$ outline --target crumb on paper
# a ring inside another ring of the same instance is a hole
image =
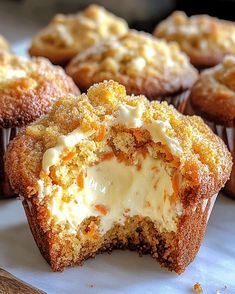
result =
[[[225,284],[224,289],[227,289],[229,287],[226,285]]]
[[[92,284],[89,286],[92,288],[95,286]]]
[[[196,282],[193,287],[193,290],[197,293],[203,293],[203,290],[200,284],[201,283]]]

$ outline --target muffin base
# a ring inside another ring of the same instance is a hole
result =
[[[235,128],[233,127],[228,127],[221,125],[215,123],[204,118],[203,117],[204,122],[211,128],[213,132],[217,135],[224,141],[232,155],[233,159],[233,162],[235,162]],[[228,196],[235,199],[235,164],[233,164],[232,171],[230,177],[230,178],[225,185],[224,189],[223,190]],[[185,114],[190,115],[198,114],[193,108],[192,104],[188,100],[185,110]]]
[[[117,224],[103,236],[101,241],[87,240],[79,251],[75,252],[77,243],[76,235],[70,236],[66,234],[65,238],[58,237],[58,232],[57,234],[50,231],[43,232],[40,222],[41,220],[46,221],[38,212],[37,196],[35,196],[29,199],[23,198],[23,204],[28,221],[33,235],[42,255],[51,266],[53,271],[63,271],[66,266],[70,266],[81,265],[87,258],[94,257],[97,253],[110,252],[114,249],[127,249],[137,251],[140,255],[149,254],[160,263],[160,265],[179,274],[183,272],[188,264],[194,259],[201,245],[206,228],[207,223],[217,195],[217,194],[207,199],[201,200],[198,204],[193,207],[188,207],[185,212],[184,216],[181,217],[178,224],[177,232],[164,233],[159,233],[151,220],[137,216],[132,217],[130,222],[122,226]],[[130,230],[130,226],[132,229],[127,235],[125,230]]]
[[[8,145],[10,141],[11,140],[15,137],[19,130],[19,128],[13,127],[15,128],[10,128],[4,129],[6,128],[0,128],[0,199],[3,199],[10,198],[15,196],[13,190],[12,190],[6,174],[4,170],[4,155],[6,151]]]

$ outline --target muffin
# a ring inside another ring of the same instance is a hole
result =
[[[176,11],[165,20],[158,24],[153,33],[156,37],[162,38],[168,41],[174,41],[178,43],[180,47],[190,58],[192,64],[198,68],[205,68],[214,66],[221,62],[224,56],[228,54],[235,54],[235,23],[223,20],[207,15],[196,15],[189,17],[182,11]]]
[[[12,192],[7,181],[3,166],[3,157],[7,146],[9,142],[16,134],[20,128],[26,125],[48,111],[56,99],[68,93],[79,94],[79,90],[74,83],[71,78],[67,76],[61,68],[53,66],[50,62],[43,58],[35,58],[28,60],[11,54],[3,50],[0,54],[0,134],[0,198],[3,198],[12,196]]]
[[[111,39],[114,37],[122,35],[128,31],[128,26],[126,21],[110,13],[102,7],[95,5],[90,5],[83,11],[73,15],[66,15],[60,14],[55,16],[51,21],[48,26],[36,35],[32,41],[29,51],[30,55],[35,56],[42,56],[46,57],[56,64],[65,64],[73,57],[87,48],[90,47],[104,39]]]
[[[127,96],[124,86],[112,81],[105,81],[90,88],[87,93],[77,97],[59,99],[48,114],[29,126],[10,143],[6,155],[5,165],[11,183],[15,191],[20,194],[32,233],[41,252],[54,271],[61,271],[67,266],[80,265],[83,261],[99,252],[110,251],[115,248],[134,249],[144,254],[150,254],[169,270],[181,273],[196,255],[202,241],[209,215],[218,192],[229,177],[232,163],[231,156],[222,140],[211,131],[200,118],[184,116],[165,102],[150,102],[143,96]]]
[[[3,49],[9,51],[10,46],[9,45],[9,44],[5,38],[1,35],[0,36],[0,50]]]
[[[165,41],[159,40],[146,33],[134,31],[133,30],[113,41],[108,40],[96,45],[77,55],[67,66],[66,71],[74,80],[77,85],[84,91],[88,89],[93,83],[100,82],[107,79],[112,79],[124,85],[128,94],[133,94],[138,95],[143,94],[151,100],[166,100],[180,110],[184,109],[187,90],[191,87],[196,80],[198,75],[196,70],[191,65],[186,55],[181,52],[177,44],[173,43],[166,43]]]
[[[211,127],[214,132],[224,140],[233,156],[233,162],[235,159],[235,56],[226,56],[221,63],[216,66],[201,73],[199,79],[193,87],[187,107],[186,112],[189,114],[195,113],[202,116],[207,124]],[[235,168],[233,165],[232,173],[230,179],[225,186],[225,192],[232,197],[235,198]]]

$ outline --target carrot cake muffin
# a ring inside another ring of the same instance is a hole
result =
[[[196,15],[189,17],[182,11],[176,11],[165,20],[158,24],[154,32],[155,36],[162,38],[168,41],[176,41],[184,52],[190,57],[192,64],[199,68],[204,68],[213,66],[221,62],[224,56],[228,54],[235,54],[235,23],[223,20],[207,15]]]
[[[5,175],[3,167],[3,156],[9,140],[13,138],[18,130],[20,128],[31,122],[49,110],[55,99],[68,93],[79,94],[79,90],[74,83],[71,78],[66,75],[63,69],[54,66],[47,60],[43,58],[35,58],[28,60],[11,54],[3,50],[0,53],[0,137],[0,198],[5,197],[12,196],[12,194]]]
[[[192,89],[189,102],[187,106],[187,111],[190,110],[190,115],[192,112],[202,116],[216,134],[220,136],[224,140],[233,156],[233,161],[235,161],[235,56],[226,56],[222,62],[213,68],[203,71],[200,76],[199,79]],[[225,187],[225,191],[231,196],[235,198],[235,167],[234,165],[231,176]]]
[[[104,39],[109,39],[113,37],[122,35],[128,31],[128,26],[125,20],[113,15],[102,7],[95,5],[90,5],[83,11],[73,15],[66,15],[60,14],[55,16],[51,21],[47,27],[42,30],[39,34],[34,37],[29,52],[32,56],[43,56],[49,58],[54,64],[65,64],[73,57],[87,48],[92,46],[100,41]]]
[[[173,43],[166,43],[165,41],[159,40],[146,33],[134,31],[133,30],[113,41],[108,40],[86,50],[75,57],[66,68],[67,73],[71,76],[80,88],[84,90],[88,89],[93,83],[100,82],[107,79],[111,79],[121,83],[125,86],[128,94],[143,94],[151,100],[154,99],[166,100],[175,105],[175,107],[182,111],[185,104],[186,95],[174,97],[174,95],[188,90],[193,84],[197,78],[197,72],[190,63],[186,55],[181,52],[177,44]]]
[[[143,96],[126,96],[125,87],[111,80],[90,87],[87,93],[78,97],[58,99],[48,114],[29,126],[10,143],[6,155],[6,169],[14,190],[20,194],[32,232],[39,249],[54,271],[62,271],[65,267],[80,264],[86,259],[100,252],[120,248],[135,249],[142,253],[148,253],[170,270],[181,273],[194,258],[201,244],[210,212],[217,194],[228,178],[231,170],[231,156],[222,140],[211,131],[200,118],[184,116],[165,102],[150,102]]]
[[[5,38],[1,35],[0,36],[0,49],[9,50],[10,47],[9,44]]]

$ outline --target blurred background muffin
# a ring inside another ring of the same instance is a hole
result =
[[[131,30],[126,34],[114,40],[109,40],[92,47],[77,55],[67,66],[66,71],[74,80],[81,90],[86,91],[92,84],[106,80],[113,80],[123,84],[126,88],[128,94],[144,95],[151,100],[165,100],[165,96],[169,103],[173,104],[179,109],[183,108],[181,100],[174,96],[188,90],[193,85],[197,78],[197,72],[190,63],[187,56],[181,51],[176,43],[170,43],[157,39],[146,33]],[[186,96],[181,95],[181,98]]]
[[[168,41],[174,41],[178,43],[180,47],[190,58],[192,64],[198,68],[204,68],[213,66],[219,63],[226,54],[235,54],[235,23],[218,19],[207,15],[195,15],[188,17],[183,11],[176,11],[165,20],[156,26],[153,34],[158,37]]]
[[[49,58],[54,64],[63,64],[67,62],[78,53],[79,53],[104,39],[109,39],[113,37],[122,35],[128,31],[128,25],[126,21],[110,13],[102,7],[95,5],[90,5],[83,11],[76,14],[71,14],[67,15],[59,14],[54,17],[46,28],[45,28],[37,35],[33,38],[31,46],[29,50],[30,55],[35,56],[43,56]]]
[[[35,58],[28,60],[11,54],[4,50],[0,51],[0,140],[0,196],[4,198],[12,196],[12,192],[9,185],[4,172],[4,164],[3,159],[6,148],[9,142],[21,128],[47,112],[51,107],[55,100],[64,95],[69,93],[74,94],[79,94],[79,90],[73,82],[71,78],[67,76],[61,68],[54,66],[47,60],[43,58]]]
[[[226,56],[222,62],[222,63],[210,69],[204,70],[200,75],[199,79],[193,87],[191,93],[187,107],[187,114],[196,114],[202,116],[207,124],[211,127],[214,132],[222,138],[227,145],[233,157],[233,161],[235,161],[235,56]],[[233,168],[230,178],[225,187],[226,193],[235,199],[235,165]]]
[[[11,49],[10,48],[8,41],[1,35],[0,36],[0,51],[2,49],[7,50]]]

